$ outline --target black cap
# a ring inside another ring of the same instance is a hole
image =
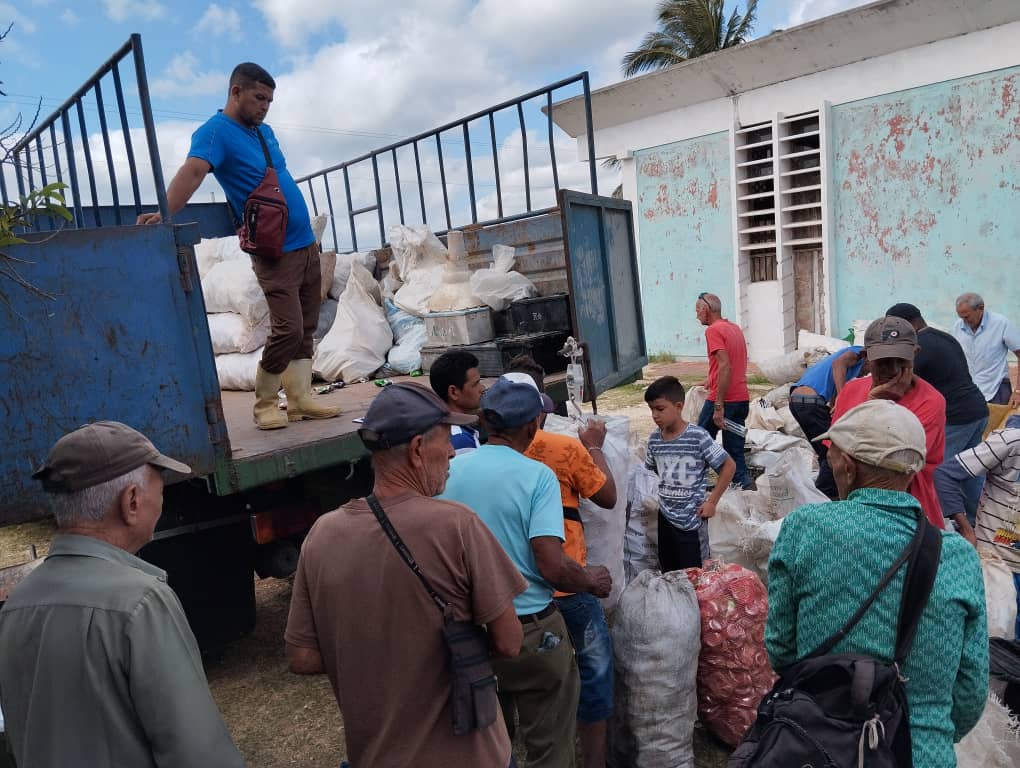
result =
[[[909,322],[922,317],[920,310],[915,305],[908,303],[897,303],[889,308],[886,313],[887,316],[897,317],[905,320]]]
[[[390,448],[410,442],[415,436],[423,434],[438,424],[469,425],[477,422],[477,416],[451,412],[446,404],[432,390],[413,383],[396,383],[386,387],[375,397],[366,414],[359,435],[367,447],[374,450]]]

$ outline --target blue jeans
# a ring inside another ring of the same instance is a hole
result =
[[[574,646],[580,681],[580,693],[577,715],[579,722],[592,723],[607,720],[612,713],[614,701],[614,661],[612,644],[601,601],[589,593],[579,593],[554,598],[562,615]]]
[[[722,440],[723,448],[735,462],[736,466],[733,482],[742,488],[749,485],[744,453],[745,438],[733,433],[728,430],[724,430]],[[749,412],[749,401],[724,403],[724,417],[740,424],[744,425]],[[710,436],[714,439],[719,431],[713,420],[715,403],[711,400],[706,400],[698,420],[698,425],[709,432]]]
[[[989,419],[986,416],[976,421],[957,425],[945,425],[945,440],[944,463],[952,461],[957,454],[974,447],[982,441],[982,436]],[[963,483],[965,513],[972,526],[975,524],[976,512],[985,478],[978,476],[969,479]]]

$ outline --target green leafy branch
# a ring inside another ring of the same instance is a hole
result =
[[[17,203],[0,206],[0,249],[28,242],[18,231],[30,228],[38,218],[45,217],[71,222],[73,216],[67,208],[62,190],[66,188],[66,184],[55,182],[20,197]],[[7,278],[31,293],[41,298],[52,300],[55,296],[32,284],[19,273],[16,265],[32,263],[0,250],[0,277]],[[10,308],[10,300],[0,292],[0,300]]]

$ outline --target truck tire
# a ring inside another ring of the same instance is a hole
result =
[[[158,540],[146,546],[140,553],[141,557],[166,571],[169,583],[180,599],[192,630],[202,651],[214,650],[255,628],[254,558],[255,550],[247,521]]]

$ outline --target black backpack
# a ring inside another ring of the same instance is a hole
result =
[[[921,616],[928,601],[938,568],[942,543],[941,534],[922,514],[914,536],[872,593],[850,620],[808,656],[780,671],[780,678],[759,705],[757,718],[729,760],[729,768],[901,768],[912,766],[909,714],[902,668],[911,648]],[[853,629],[905,562],[907,566],[899,613],[894,661],[889,663],[861,654],[828,654]]]

